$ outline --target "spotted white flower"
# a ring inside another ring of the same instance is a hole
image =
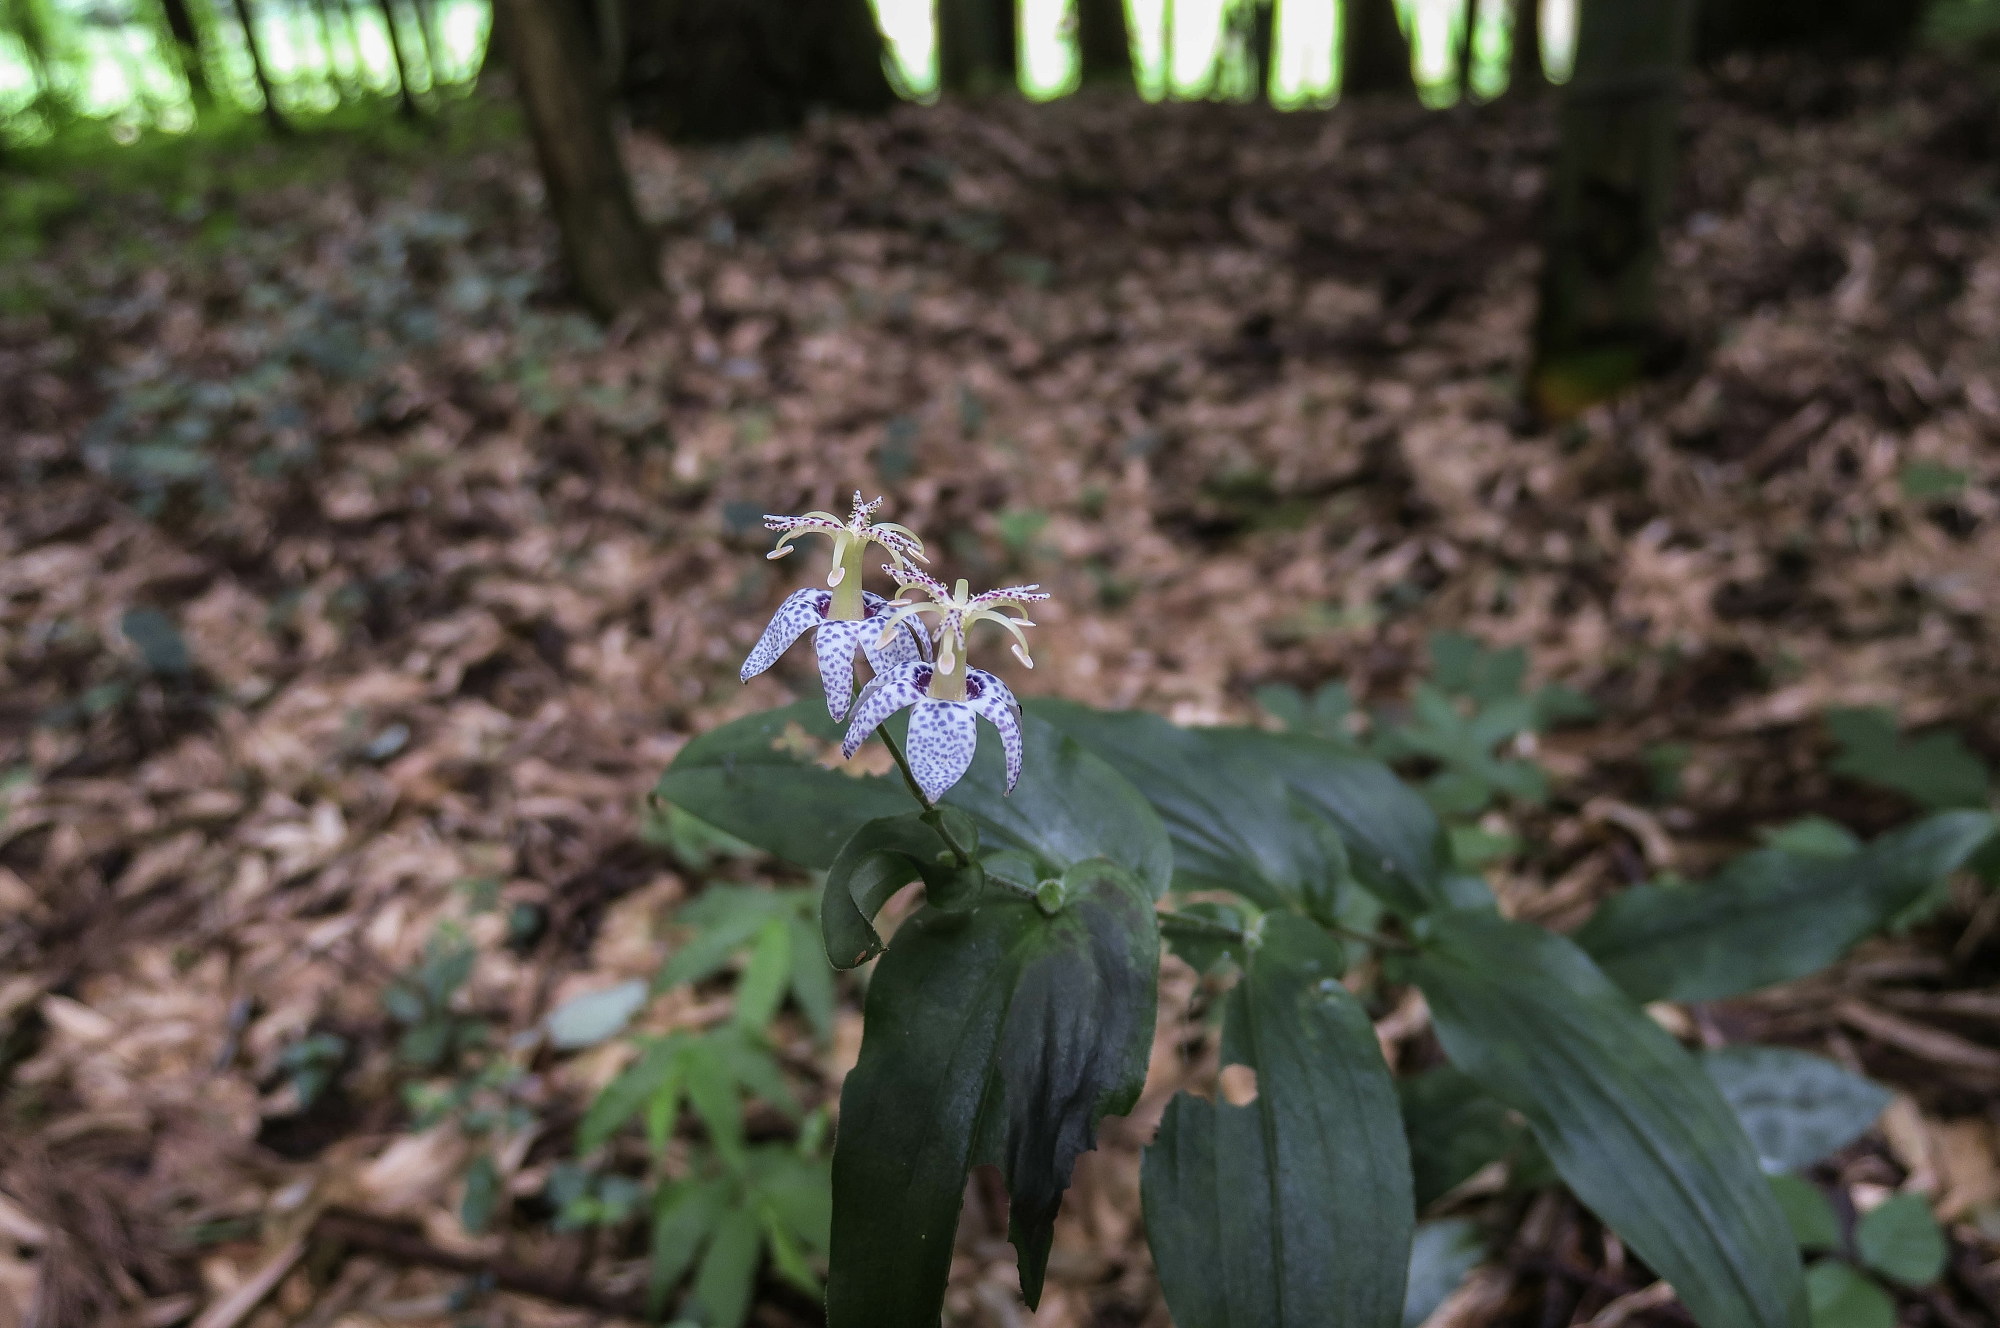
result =
[[[1035,625],[1027,616],[1027,603],[1049,600],[1050,594],[1040,591],[1037,583],[968,595],[969,582],[960,578],[950,590],[942,582],[913,566],[883,566],[898,581],[902,591],[890,605],[895,611],[884,625],[884,638],[895,628],[925,613],[936,614],[937,663],[942,674],[951,675],[957,658],[965,653],[966,632],[978,621],[993,621],[1007,629],[1015,639],[1011,650],[1026,668],[1034,668],[1022,629]],[[929,596],[929,602],[913,601],[907,597],[915,589]],[[1001,610],[1011,608],[1021,615],[1014,618]]]
[[[979,718],[985,718],[1000,732],[1008,792],[1018,782],[1022,761],[1021,708],[1009,688],[993,674],[964,666],[967,630],[980,620],[998,622],[1014,636],[1013,652],[1027,667],[1034,667],[1025,647],[1026,604],[1050,598],[1031,584],[971,595],[963,578],[951,588],[913,567],[887,568],[902,584],[902,595],[887,604],[878,643],[891,641],[927,613],[936,615],[936,661],[917,661],[882,671],[862,692],[843,742],[843,752],[850,758],[870,734],[899,709],[912,708],[906,753],[911,772],[926,800],[933,803],[965,774],[976,748]],[[912,592],[923,592],[929,602],[907,599]]]
[[[977,719],[986,718],[999,732],[1005,763],[1006,790],[1011,792],[1021,773],[1023,744],[1019,703],[1003,681],[982,669],[964,670],[962,699],[944,699],[932,693],[941,665],[920,661],[882,671],[862,690],[841,750],[850,759],[870,734],[889,717],[902,709],[912,708],[907,738],[907,758],[911,772],[926,800],[933,804],[966,773],[977,748]]]
[[[845,718],[854,689],[854,661],[857,650],[864,654],[878,676],[902,665],[929,659],[929,642],[915,626],[905,623],[883,632],[890,602],[871,592],[862,592],[863,619],[833,619],[828,616],[834,604],[834,592],[809,587],[794,592],[782,603],[740,669],[740,679],[745,682],[767,670],[804,632],[813,631],[817,663],[830,717],[837,721]]]
[[[832,560],[826,584],[830,589],[839,588],[850,571],[857,573],[860,554],[867,543],[876,543],[888,550],[895,566],[901,569],[913,560],[928,561],[920,538],[904,526],[894,523],[877,523],[871,519],[882,504],[882,497],[864,503],[860,490],[855,491],[849,518],[844,522],[829,512],[816,510],[801,516],[765,515],[764,524],[769,529],[783,532],[767,558],[775,560],[792,553],[791,541],[807,534],[824,534],[833,542]]]
[[[878,544],[888,551],[897,569],[925,556],[921,540],[903,526],[871,520],[883,499],[865,502],[857,490],[848,520],[844,523],[830,513],[817,511],[796,517],[766,515],[766,527],[783,532],[769,558],[781,558],[792,551],[791,541],[807,534],[824,534],[832,542],[832,557],[825,590],[808,587],[794,592],[782,603],[739,671],[743,683],[767,670],[805,632],[814,631],[816,657],[829,713],[837,722],[845,717],[853,694],[855,653],[863,653],[877,674],[897,666],[930,658],[929,641],[915,625],[903,623],[884,631],[891,602],[861,589],[861,561],[868,544]]]

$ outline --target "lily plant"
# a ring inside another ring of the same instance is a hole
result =
[[[924,543],[856,494],[849,516],[767,517],[782,557],[802,535],[826,535],[833,553],[824,581],[786,597],[740,670],[747,682],[810,630],[824,694],[702,733],[680,750],[657,792],[689,815],[822,876],[820,943],[836,969],[880,959],[866,987],[863,1043],[840,1091],[826,1276],[828,1328],[937,1328],[971,1168],[1000,1167],[1025,1302],[1039,1300],[1064,1189],[1103,1116],[1131,1111],[1147,1082],[1163,946],[1227,990],[1213,1064],[1255,1071],[1253,1099],[1174,1093],[1141,1168],[1144,1221],[1168,1308],[1179,1328],[1396,1328],[1422,1320],[1483,1250],[1463,1219],[1417,1220],[1486,1166],[1516,1168],[1524,1185],[1552,1170],[1704,1328],[1807,1328],[1809,1310],[1798,1246],[1766,1172],[1773,1162],[1721,1088],[1724,1071],[1647,1014],[1648,1002],[1714,1001],[1809,974],[1926,897],[1994,834],[1986,811],[1941,811],[1838,859],[1759,850],[1712,884],[1637,888],[1615,897],[1569,936],[1510,918],[1456,854],[1434,807],[1389,768],[1322,734],[1247,727],[1182,728],[1153,715],[1018,698],[1002,679],[967,662],[974,627],[997,623],[1024,667],[1038,584],[975,593],[924,570]],[[1399,1081],[1385,1059],[1374,1021],[1416,990],[1443,1063]],[[795,738],[800,728],[851,757],[877,735],[895,757],[904,781],[825,764]],[[891,897],[920,881],[924,898],[885,941],[873,925]],[[868,547],[886,550],[893,597],[861,587]],[[1803,1052],[1731,1047],[1737,1058],[1791,1074]],[[909,709],[907,758],[885,721]],[[999,732],[1000,752],[979,751],[980,719]],[[1844,1071],[1815,1062],[1813,1084]],[[1440,1249],[1466,1255],[1445,1273]],[[1745,1101],[1787,1097],[1780,1084]],[[872,673],[857,691],[857,654]]]

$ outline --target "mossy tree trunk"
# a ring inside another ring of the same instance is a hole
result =
[[[1341,0],[1341,97],[1388,94],[1415,97],[1415,86],[1409,42],[1403,31],[1394,0]]]
[[[506,54],[527,118],[569,274],[581,299],[601,317],[610,317],[660,293],[654,241],[641,222],[612,129],[607,101],[575,6],[567,0],[498,0],[510,46]]]
[[[1671,345],[1660,328],[1656,277],[1660,229],[1670,197],[1681,74],[1688,56],[1692,14],[1689,0],[1586,0],[1582,7],[1575,73],[1563,92],[1551,221],[1536,331],[1534,393],[1543,411],[1560,416],[1611,393],[1644,372]]]

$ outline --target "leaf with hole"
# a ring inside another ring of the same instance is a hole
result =
[[[1142,1164],[1142,1194],[1147,1230],[1167,1304],[1180,1328],[1276,1328],[1334,1323],[1349,1328],[1399,1328],[1406,1298],[1413,1212],[1409,1166],[1392,1081],[1366,1013],[1339,981],[1345,957],[1338,943],[1297,914],[1268,914],[1262,935],[1226,1005],[1221,1061],[1255,1071],[1255,1099],[1242,1105],[1178,1094]]]

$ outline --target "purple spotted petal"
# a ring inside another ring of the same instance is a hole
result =
[[[829,620],[821,623],[815,635],[815,648],[820,675],[830,717],[837,721],[843,719],[853,698],[854,678],[854,662],[857,650],[879,634],[879,626],[863,620]]]
[[[881,596],[864,592],[864,602],[874,630],[862,638],[862,648],[875,672],[880,675],[904,664],[930,659],[929,640],[911,619],[899,625],[886,644],[878,644],[883,615],[891,611],[886,608],[887,602]]]
[[[822,622],[832,599],[830,592],[808,588],[793,592],[780,606],[742,666],[739,676],[744,683],[767,670],[806,631]]]
[[[1023,740],[1020,722],[1021,709],[1018,701],[1003,681],[985,670],[969,669],[967,675],[967,704],[972,710],[992,723],[1000,734],[1005,759],[1006,789],[1009,793],[1017,783],[1022,767]]]
[[[843,756],[851,758],[873,730],[894,713],[922,701],[931,678],[931,665],[914,662],[878,675],[864,689],[856,701],[851,721],[842,745]]]
[[[963,776],[971,762],[977,745],[977,718],[970,704],[923,697],[913,709],[907,738],[907,755],[912,772],[927,801],[934,803]]]

